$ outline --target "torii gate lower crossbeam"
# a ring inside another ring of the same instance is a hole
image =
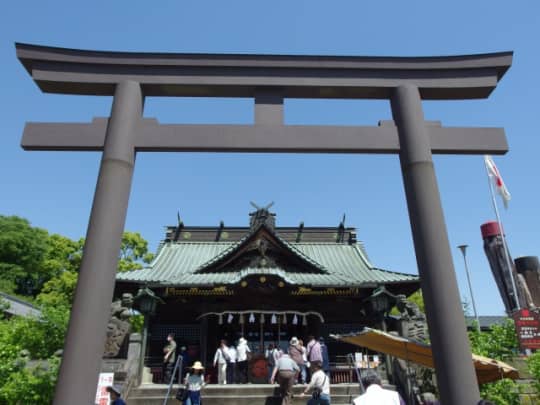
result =
[[[429,58],[312,57],[245,55],[137,54],[70,50],[17,44],[17,52],[21,61],[44,91],[68,94],[114,94],[111,118],[86,124],[27,124],[23,139],[23,147],[30,150],[103,150],[103,154],[65,348],[54,404],[92,403],[99,371],[109,307],[112,298],[118,255],[127,208],[136,151],[202,151],[336,153],[399,153],[410,219],[442,403],[448,405],[477,403],[479,397],[451,254],[431,153],[456,153],[461,154],[506,153],[507,147],[503,129],[493,128],[446,128],[424,121],[421,99],[450,99],[487,97],[510,66],[511,53]],[[255,126],[228,126],[158,125],[154,120],[142,120],[143,95],[166,96],[255,97]],[[283,125],[283,97],[334,98],[385,98],[390,100],[394,123],[383,123],[376,127],[319,127]]]

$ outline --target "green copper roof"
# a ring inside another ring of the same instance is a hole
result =
[[[214,273],[196,273],[199,269],[238,246],[237,242],[183,242],[176,243],[169,242],[162,245],[155,260],[147,268],[117,274],[117,281],[144,283],[167,286],[208,286],[234,284],[240,281],[248,275],[276,275],[284,279],[288,283],[295,285],[341,287],[346,286],[350,287],[381,283],[391,283],[418,282],[418,276],[393,272],[375,268],[369,261],[361,244],[330,243],[309,243],[305,242],[295,243],[288,242],[288,246],[313,263],[318,264],[325,270],[324,274],[317,274],[293,271],[277,267],[269,268],[245,268],[240,271],[227,271],[226,268]]]

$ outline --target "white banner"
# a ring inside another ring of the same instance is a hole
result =
[[[109,394],[106,388],[113,385],[114,379],[114,373],[100,373],[97,388],[95,403],[95,405],[109,405]]]

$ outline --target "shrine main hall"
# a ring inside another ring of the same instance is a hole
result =
[[[418,276],[381,269],[372,264],[362,242],[358,241],[355,227],[345,227],[343,220],[337,227],[307,227],[302,223],[294,227],[277,227],[275,215],[266,207],[259,207],[249,215],[249,227],[209,226],[185,226],[180,220],[177,225],[166,227],[166,234],[157,251],[156,257],[147,268],[117,274],[115,297],[127,292],[136,294],[139,288],[146,286],[163,300],[149,321],[145,363],[159,375],[163,346],[168,333],[174,333],[179,346],[186,346],[192,359],[200,359],[210,370],[214,352],[221,338],[233,342],[243,335],[247,339],[256,359],[261,357],[269,343],[279,343],[285,350],[291,337],[296,336],[304,340],[309,335],[324,337],[328,346],[331,362],[336,362],[337,358],[355,350],[352,346],[329,339],[329,335],[359,331],[365,326],[378,326],[379,317],[370,309],[370,296],[382,287],[391,294],[408,296],[420,288]],[[257,375],[251,374],[250,379],[257,383]]]

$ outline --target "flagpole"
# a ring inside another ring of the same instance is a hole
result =
[[[510,276],[512,284],[515,306],[514,310],[520,308],[519,297],[517,291],[514,275],[513,268],[513,264],[511,263],[506,242],[505,233],[502,221],[501,220],[499,211],[494,192],[492,181],[487,163],[484,157],[484,163],[486,170],[489,187],[493,206],[498,224],[499,224],[503,246],[504,254],[508,267],[509,265]]]

